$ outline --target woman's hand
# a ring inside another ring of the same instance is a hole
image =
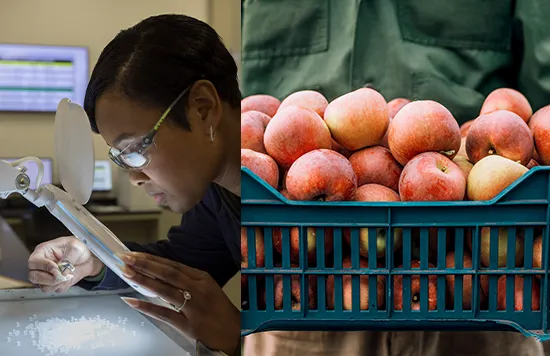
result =
[[[184,295],[187,291],[191,297],[179,313],[175,310],[144,301],[131,298],[122,298],[125,302],[135,309],[151,317],[164,322],[199,341],[204,345],[212,350],[222,351],[229,355],[233,355],[240,342],[240,312],[208,273],[187,266],[167,259],[144,253],[130,252],[119,256],[125,264],[122,268],[124,275],[137,284],[156,293],[164,300],[177,307],[182,306],[185,301]]]

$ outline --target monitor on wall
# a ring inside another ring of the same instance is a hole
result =
[[[109,160],[96,160],[95,163],[94,177],[92,190],[95,192],[107,192],[112,190],[112,176],[111,165]]]
[[[61,99],[68,98],[82,106],[89,77],[88,49],[84,47],[42,45],[14,44],[0,43],[0,112],[55,112]]]

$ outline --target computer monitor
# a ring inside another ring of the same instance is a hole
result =
[[[15,112],[55,112],[61,99],[67,98],[82,106],[89,77],[88,49],[84,47],[18,44],[12,44],[0,43],[0,111]]]
[[[53,160],[50,158],[38,158],[43,162],[44,169],[41,185],[48,184],[53,184]],[[36,190],[36,184],[35,184],[38,173],[38,167],[35,162],[30,161],[23,164],[27,169],[26,174],[30,177],[31,183],[29,189]],[[6,161],[10,163],[24,157],[16,158],[11,157],[9,158],[0,158],[2,160]]]
[[[106,160],[96,160],[95,163],[94,178],[92,191],[97,192],[103,192],[112,190],[112,176],[111,165],[110,161]]]

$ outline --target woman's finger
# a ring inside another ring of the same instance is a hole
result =
[[[153,278],[155,278],[165,282],[176,288],[181,288],[184,286],[192,284],[194,280],[181,270],[170,264],[163,263],[152,259],[142,258],[125,258],[129,256],[122,256],[121,258],[125,263],[132,270],[139,272]]]
[[[57,285],[40,285],[40,289],[45,293],[52,293],[56,290],[62,286],[59,284]]]
[[[175,269],[183,273],[192,279],[196,280],[200,280],[204,278],[205,272],[185,265],[181,263],[150,254],[138,252],[130,252],[119,255],[119,256],[123,261],[133,267],[134,265],[141,266],[142,264],[151,262],[160,265],[166,266],[170,266]]]
[[[133,298],[121,297],[122,300],[131,307],[140,312],[160,321],[164,322],[180,331],[192,336],[189,320],[182,314],[162,306],[156,305],[156,304]]]
[[[159,279],[152,278],[138,271],[134,271],[127,266],[121,266],[121,270],[125,276],[133,282],[147,289],[155,292],[166,301],[176,306],[181,305],[185,300],[180,290],[189,290],[190,284],[181,282],[181,275],[179,280],[172,280],[170,284],[168,284]]]
[[[68,291],[72,286],[72,284],[70,283],[63,283],[54,291],[57,293],[64,293]]]
[[[38,270],[30,270],[28,276],[28,280],[32,283],[40,285],[57,285],[61,283],[55,276],[49,273]]]
[[[29,270],[43,271],[44,272],[51,275],[59,281],[63,281],[65,280],[59,269],[58,265],[53,261],[49,259],[42,257],[39,255],[29,257],[28,266]],[[43,276],[45,275],[40,275]]]
[[[39,285],[49,285],[51,286],[58,285],[72,278],[72,275],[64,276],[60,275],[61,277],[59,278],[50,273],[39,270],[30,270],[29,273],[28,278],[31,283]]]

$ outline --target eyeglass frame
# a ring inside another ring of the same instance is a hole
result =
[[[192,85],[189,86],[181,92],[165,111],[157,122],[151,130],[143,137],[137,138],[131,142],[123,149],[117,153],[113,152],[117,148],[111,147],[108,153],[110,159],[118,166],[124,169],[129,170],[139,170],[145,168],[149,164],[150,160],[149,158],[145,156],[145,153],[153,143],[153,140],[159,129],[161,125],[177,103],[186,95]],[[120,160],[118,157],[124,153],[127,149],[135,144],[135,143],[140,140],[142,141],[140,149],[136,152],[131,152],[139,154],[146,158],[146,162],[139,167],[131,167]]]

